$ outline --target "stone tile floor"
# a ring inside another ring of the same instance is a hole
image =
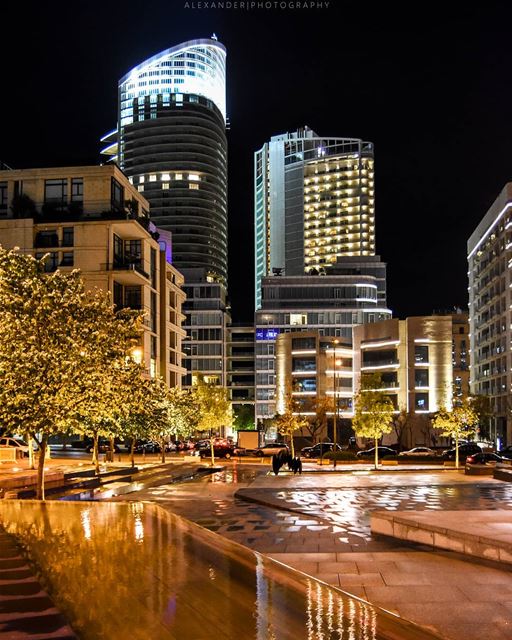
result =
[[[470,482],[459,474],[386,474],[371,476],[329,476],[328,481],[315,473],[314,484],[311,477],[264,477],[261,469],[235,465],[202,481],[156,487],[124,498],[150,500],[209,529],[382,607],[420,624],[433,628],[451,640],[503,640],[512,638],[512,572],[483,562],[470,561],[450,552],[433,551],[370,534],[369,514],[372,509],[425,509],[433,512],[445,509],[512,509],[512,487],[489,479]],[[273,506],[247,502],[233,496],[240,487],[264,501],[268,498]]]

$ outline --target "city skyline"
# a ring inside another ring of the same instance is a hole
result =
[[[509,176],[507,162],[506,95],[504,79],[511,52],[501,49],[500,30],[505,28],[508,9],[495,2],[483,12],[443,8],[442,22],[435,7],[419,24],[411,21],[409,31],[395,23],[399,7],[365,16],[363,35],[358,32],[363,10],[335,6],[319,10],[240,12],[187,10],[183,5],[155,2],[145,16],[126,13],[120,18],[112,7],[104,7],[99,21],[94,2],[77,7],[73,17],[56,1],[23,17],[27,38],[40,52],[40,65],[27,64],[32,54],[20,52],[8,69],[7,82],[11,95],[27,95],[27,100],[4,104],[4,120],[15,124],[4,131],[1,160],[16,168],[95,163],[99,159],[97,139],[109,128],[117,101],[114,85],[132,66],[163,49],[190,38],[209,37],[214,31],[227,49],[227,114],[232,126],[228,134],[229,161],[230,295],[235,320],[251,319],[253,296],[247,285],[252,271],[253,222],[252,173],[253,154],[271,135],[307,124],[321,135],[359,137],[375,143],[376,217],[377,252],[388,265],[389,306],[398,317],[432,312],[432,308],[467,306],[466,240]],[[131,37],[105,40],[101,48],[92,44],[88,34],[92,28],[106,36],[115,24]],[[41,66],[59,69],[59,82],[40,73]],[[162,18],[157,24],[149,19],[158,11]],[[294,36],[281,39],[285,26]],[[15,19],[17,8],[7,10]],[[35,111],[33,96],[39,97]]]

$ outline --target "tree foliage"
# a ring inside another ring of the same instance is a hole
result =
[[[390,433],[393,428],[392,422],[394,407],[390,399],[384,392],[380,391],[382,385],[381,376],[374,374],[363,374],[361,381],[361,387],[355,398],[355,407],[354,416],[352,420],[352,426],[354,431],[358,437],[370,438],[374,440],[375,446],[375,464],[376,468],[378,464],[378,455],[377,451],[378,441],[384,434]]]
[[[442,436],[453,438],[455,440],[456,454],[456,467],[459,467],[459,453],[458,442],[461,437],[470,437],[475,435],[479,420],[478,415],[471,405],[471,398],[466,398],[450,410],[442,408],[438,411],[433,420],[433,427],[439,431]]]
[[[24,434],[28,439],[39,438],[38,497],[42,497],[44,464],[48,439],[53,433],[83,430],[83,424],[95,424],[100,429],[109,430],[122,410],[127,386],[122,383],[127,355],[141,334],[141,319],[136,313],[115,314],[108,292],[86,290],[78,271],[45,273],[45,258],[39,259],[18,252],[0,249],[0,382],[0,421],[8,431]]]
[[[292,457],[295,457],[294,443],[293,436],[299,430],[307,428],[308,424],[308,420],[299,413],[297,407],[289,395],[286,400],[285,409],[283,413],[278,415],[275,419],[275,425],[279,434],[289,438],[291,445],[291,451]]]

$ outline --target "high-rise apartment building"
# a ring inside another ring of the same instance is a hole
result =
[[[316,330],[322,336],[340,337],[350,341],[354,324],[379,321],[392,317],[386,302],[386,266],[375,253],[375,209],[373,145],[360,139],[321,137],[307,127],[293,132],[275,136],[255,153],[254,179],[255,183],[255,280],[256,328],[256,417],[260,422],[276,413],[275,339],[279,333]]]
[[[185,370],[182,364],[182,341],[184,337],[182,305],[186,296],[182,290],[183,276],[171,263],[171,235],[167,232],[158,230],[148,219],[149,204],[116,166],[99,166],[34,169],[0,171],[0,245],[7,249],[15,247],[38,258],[48,255],[45,265],[47,271],[80,269],[86,288],[108,290],[117,309],[127,307],[144,312],[144,332],[139,346],[134,349],[134,355],[142,362],[151,376],[159,375],[172,387],[180,387]]]
[[[327,272],[329,267],[337,262],[340,257],[370,256],[375,254],[375,223],[373,145],[358,139],[321,137],[307,127],[295,132],[274,136],[255,155],[254,177],[255,185],[255,280],[256,310],[261,306],[261,278],[277,273],[294,276]]]
[[[191,298],[185,307],[188,336],[185,361],[189,383],[198,372],[225,385],[225,328],[230,317],[226,316],[227,256],[227,162],[226,119],[226,49],[213,37],[209,39],[191,40],[161,52],[137,65],[119,81],[118,125],[115,130],[102,139],[106,147],[102,150],[119,164],[135,187],[149,202],[151,219],[161,228],[173,232],[173,264],[185,275],[186,289]],[[221,338],[212,345],[206,337],[213,332]],[[202,364],[212,368],[194,368]]]
[[[491,436],[496,444],[512,443],[512,415],[511,408],[512,374],[511,344],[512,338],[512,184],[508,182],[468,240],[469,313],[471,358],[470,385],[473,394],[489,396],[492,411],[491,426]]]

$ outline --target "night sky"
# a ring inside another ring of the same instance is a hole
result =
[[[2,78],[0,159],[14,168],[92,164],[99,162],[99,137],[115,126],[118,79],[143,59],[176,44],[215,33],[228,50],[229,181],[230,294],[235,322],[253,317],[253,152],[272,136],[307,124],[322,136],[360,137],[375,144],[377,251],[388,264],[388,303],[397,318],[467,305],[466,240],[512,173],[510,158],[511,141],[512,11],[506,3],[486,2],[480,10],[467,3],[437,2],[330,2],[330,8],[261,10],[191,9],[182,1],[115,2],[111,0],[82,0],[7,3],[2,8]]]

